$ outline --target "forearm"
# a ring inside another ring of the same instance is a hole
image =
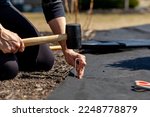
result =
[[[42,6],[45,17],[46,20],[52,30],[54,34],[64,34],[65,32],[66,21],[65,16],[64,8],[62,2],[62,0],[52,0],[54,1],[48,0],[42,0]],[[66,41],[61,41],[59,42],[62,48],[62,50],[64,53],[66,49],[67,51]]]
[[[49,26],[50,26],[54,34],[65,34],[66,21],[65,17],[59,17],[57,18],[56,18],[48,22]],[[61,45],[62,49],[62,50],[64,53],[67,49],[66,40],[62,40],[64,41],[60,41],[59,44]]]

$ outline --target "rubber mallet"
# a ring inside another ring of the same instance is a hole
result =
[[[66,40],[67,46],[70,49],[77,49],[81,48],[81,28],[80,24],[67,24],[66,27],[66,34],[55,35],[47,36],[34,37],[28,38],[24,38],[23,41],[25,45],[26,46],[24,47],[37,45],[47,43],[57,42],[62,40]]]

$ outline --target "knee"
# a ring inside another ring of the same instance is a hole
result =
[[[52,68],[54,64],[55,59],[54,56],[50,56],[52,57],[49,59],[45,59],[41,61],[38,61],[37,64],[37,69],[40,70],[45,71],[49,71],[51,68],[52,70]]]
[[[18,65],[16,61],[9,61],[0,66],[0,80],[5,80],[12,79],[16,77],[19,71]]]

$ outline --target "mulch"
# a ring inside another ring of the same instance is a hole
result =
[[[13,79],[8,80],[0,81],[0,99],[3,100],[39,100],[46,99],[51,92],[62,82],[64,81],[69,72],[72,68],[71,66],[67,64],[61,51],[62,50],[57,50],[59,51],[54,51],[53,53],[55,57],[55,63],[52,69],[47,72],[21,72]]]
[[[62,53],[58,51],[56,51],[55,53],[54,51],[55,59],[55,63],[53,67],[50,71],[46,72],[29,72],[31,73],[25,72],[20,72],[15,78],[10,80],[0,81],[0,99],[7,100],[9,99],[14,100],[12,99],[17,100],[19,99],[24,100],[32,100],[36,99],[40,100],[42,99],[46,99],[49,94],[63,81],[64,81],[69,72],[72,68],[72,67],[68,65],[65,61],[64,57]]]

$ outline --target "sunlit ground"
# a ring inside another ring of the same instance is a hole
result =
[[[131,26],[135,26],[145,24],[150,24],[150,13],[138,13],[132,14],[134,13],[127,14],[121,13],[123,14],[118,13],[108,14],[94,14],[91,16],[90,16],[85,13],[84,13],[78,15],[78,23],[80,23],[83,29],[91,29],[102,30],[118,28]],[[43,13],[24,13],[24,14],[35,26],[39,31],[51,31],[45,20]],[[68,14],[66,15],[67,23],[74,23],[75,21],[75,16],[73,15]]]

